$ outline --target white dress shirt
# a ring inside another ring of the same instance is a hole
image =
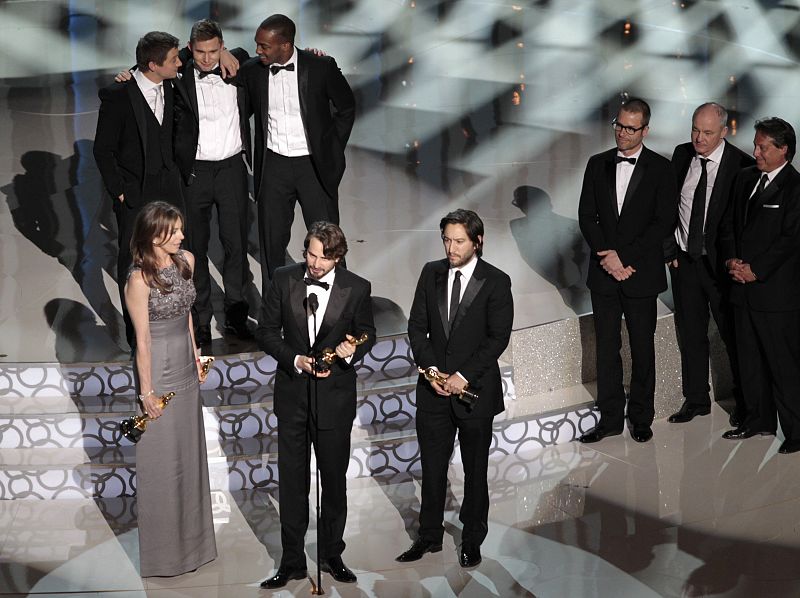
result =
[[[616,164],[616,195],[618,214],[621,214],[626,193],[636,164],[632,164],[623,161]],[[629,156],[623,156],[627,158],[633,158],[638,162],[644,146],[640,146],[639,150],[635,153]],[[622,156],[622,152],[617,152],[617,156]]]
[[[701,156],[695,155],[690,162],[690,166],[680,193],[679,218],[675,233],[676,240],[681,250],[688,252],[688,235],[694,196],[702,171]],[[707,157],[706,170],[707,175],[706,196],[703,231],[705,229],[705,223],[711,196],[725,147],[724,141]],[[702,254],[707,254],[704,246]]]
[[[461,274],[459,305],[463,297],[467,286],[474,273],[478,260],[476,253],[469,262],[459,268],[449,268],[448,275],[447,304],[449,313],[449,308],[452,295],[453,284],[455,280],[455,273],[460,270]],[[454,373],[467,382],[469,381],[458,371]],[[450,315],[448,312],[448,320]]]
[[[164,101],[163,85],[163,81],[159,83],[154,83],[144,75],[138,68],[134,73],[133,77],[154,115],[161,125],[163,121]]]
[[[269,98],[267,144],[269,150],[287,157],[305,156],[310,154],[309,148],[300,110],[300,105],[298,83],[297,49],[295,48],[291,58],[285,64],[294,64],[294,70],[290,71],[283,69],[273,75],[270,69],[267,69],[269,80]]]
[[[242,144],[236,86],[225,83],[221,77],[215,74],[209,74],[201,79],[196,70],[195,81],[199,122],[199,132],[196,159],[206,161],[218,161],[226,159],[242,151]]]
[[[781,166],[767,173],[767,182],[764,188],[768,187],[769,185],[788,163],[789,162],[784,162]],[[750,198],[754,195],[759,184],[760,180],[764,173],[762,172],[759,176],[759,178],[749,196]]]

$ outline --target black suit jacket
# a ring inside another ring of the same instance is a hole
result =
[[[730,202],[733,183],[740,170],[754,164],[754,158],[727,141],[723,141],[725,145],[710,198],[707,199],[708,206],[704,226],[704,245],[711,265],[716,274],[723,274],[725,270],[718,249],[718,235],[721,223]],[[676,146],[671,160],[676,176],[678,203],[680,203],[680,194],[693,158],[696,153],[691,142]],[[665,245],[665,260],[670,261],[677,258],[679,247],[673,233],[667,237]]]
[[[333,364],[330,377],[318,379],[319,396],[318,419],[320,429],[329,429],[352,423],[356,413],[356,372],[354,366],[375,344],[375,330],[371,302],[371,286],[368,281],[341,267],[337,267],[329,300],[315,345],[309,348],[307,320],[305,308],[306,288],[304,281],[305,264],[299,263],[277,269],[262,305],[262,313],[256,335],[260,348],[277,360],[278,366],[276,374],[274,408],[277,419],[294,419],[301,413],[306,413],[308,385],[312,378],[305,373],[297,374],[294,365],[295,356],[316,353],[327,347],[334,348],[349,334],[357,336],[367,332],[369,341],[357,347],[351,363],[338,359]]]
[[[126,203],[134,207],[141,203],[141,192],[146,169],[147,128],[145,119],[149,108],[135,80],[131,79],[122,83],[113,83],[109,86],[99,90],[100,104],[93,151],[96,162],[106,188],[113,199],[124,193]],[[164,119],[172,119],[175,93],[172,82],[166,79],[163,86],[164,100]]]
[[[345,170],[345,148],[355,120],[355,99],[350,87],[333,58],[329,56],[318,56],[298,48],[297,73],[301,114],[313,164],[327,193],[333,198],[338,198],[338,187]],[[256,57],[242,65],[237,78],[246,91],[248,115],[253,113],[255,133],[253,164],[255,192],[257,198],[261,189],[266,151],[269,78],[268,68]]]
[[[591,249],[587,285],[590,290],[602,294],[614,294],[620,287],[625,296],[636,297],[654,296],[667,288],[663,252],[664,239],[674,230],[676,214],[677,198],[675,176],[667,159],[644,147],[636,164],[627,191],[621,213],[617,214],[615,148],[591,157],[586,168],[578,211],[580,228]],[[616,250],[624,266],[631,266],[637,271],[625,281],[619,282],[603,270],[596,252],[610,249]]]
[[[748,210],[749,198],[762,173],[755,166],[742,170],[734,182],[732,203],[724,221],[721,233],[721,259],[739,258],[750,265],[758,280],[744,284],[735,283],[731,286],[730,299],[733,304],[742,307],[748,307],[756,311],[786,311],[800,309],[800,173],[789,163],[765,189],[755,206]]]
[[[182,93],[176,94],[174,121],[174,149],[175,161],[186,184],[190,183],[193,170],[193,164],[196,156],[199,133],[199,113],[196,86],[196,71],[191,52],[188,48],[183,48],[179,54],[182,64],[176,84]],[[252,154],[249,123],[244,90],[241,86],[237,86],[237,100],[239,112],[240,133],[247,160],[251,164]],[[242,64],[249,59],[249,54],[241,48],[235,48],[230,53]],[[225,81],[236,86],[238,76]]]
[[[437,395],[422,375],[419,379],[416,393],[417,411],[449,411],[451,403],[457,418],[490,417],[504,410],[502,385],[498,359],[508,345],[513,323],[513,300],[509,276],[480,258],[463,294],[452,330],[448,327],[447,282],[449,265],[447,260],[429,262],[424,266],[418,282],[409,318],[408,332],[414,358],[418,366],[425,368],[435,366],[442,372],[449,374],[459,371],[468,381],[470,389],[479,394],[479,400],[470,412],[464,403],[454,398]]]

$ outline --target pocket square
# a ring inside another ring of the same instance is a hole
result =
[[[762,207],[765,208],[770,208],[775,209],[780,208],[780,205],[778,204],[763,204]]]

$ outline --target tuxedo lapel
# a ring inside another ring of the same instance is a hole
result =
[[[260,101],[254,105],[260,106],[263,111],[261,115],[262,132],[265,143],[268,138],[269,108],[269,82],[270,72],[267,66],[261,64],[261,70],[255,70],[257,81],[257,88]]]
[[[485,269],[484,262],[479,259],[472,276],[469,281],[465,290],[457,311],[455,320],[453,325],[453,329],[457,328],[461,322],[476,296],[481,289],[485,282]]]
[[[445,336],[449,338],[449,328],[448,313],[447,296],[448,268],[446,264],[435,272],[435,290],[438,307],[442,325],[445,333]]]
[[[297,271],[299,275],[295,273],[289,278],[289,299],[292,312],[300,334],[300,338],[305,339],[304,346],[308,347],[310,344],[309,339],[307,315],[305,306],[306,304],[306,286],[302,279],[303,273],[303,269],[298,267]]]
[[[605,166],[606,184],[608,192],[608,196],[611,203],[611,208],[612,212],[618,220],[619,217],[618,202],[616,194],[616,164],[614,158],[615,150],[609,153],[609,158],[606,162]]]
[[[732,162],[734,158],[733,152],[727,142],[723,141],[725,148],[719,164],[711,195],[708,201],[708,205],[706,218],[706,222],[711,221],[711,215],[719,211],[724,212],[728,198],[721,197],[722,193],[722,189],[727,187],[726,183],[733,173],[731,173],[733,166]]]
[[[144,164],[147,164],[146,156],[147,142],[147,130],[145,109],[149,109],[136,81],[132,80],[126,84],[126,89],[128,93],[131,103],[135,121],[138,129],[144,157]]]
[[[297,68],[298,93],[300,106],[301,117],[305,128],[308,130],[307,121],[307,105],[306,101],[308,88],[308,62],[304,51],[298,49]]]
[[[627,188],[620,215],[621,216],[627,204],[636,192],[639,185],[643,180],[647,167],[645,154],[643,149],[642,153],[637,161]]]
[[[190,60],[184,76],[182,79],[188,100],[195,119],[199,122],[199,111],[197,99],[196,84],[196,73],[193,61]]]
[[[327,306],[317,338],[318,342],[325,339],[341,316],[348,301],[351,293],[351,287],[342,285],[339,282],[342,277],[338,272],[335,276]],[[361,331],[349,331],[350,334],[357,334]],[[334,339],[338,343],[345,339]]]
[[[751,205],[748,198],[748,207],[750,211],[747,217],[746,225],[753,222],[754,218],[762,208],[763,204],[772,203],[774,198],[779,192],[787,174],[788,164],[764,189],[759,198],[757,198],[755,205]],[[753,186],[756,186],[754,181]]]

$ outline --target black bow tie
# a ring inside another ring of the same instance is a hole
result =
[[[216,75],[222,77],[221,69],[218,65],[217,67],[209,71],[199,71],[198,74],[199,79],[202,79],[210,75]]]
[[[307,286],[318,286],[322,288],[327,291],[329,288],[329,283],[314,279],[313,278],[305,277],[303,280]]]
[[[631,165],[635,165],[636,161],[636,158],[632,157],[626,157],[618,155],[615,157],[615,161],[618,165],[621,162],[627,162],[631,164]]]
[[[269,67],[272,75],[276,75],[280,70],[294,71],[295,67],[294,63],[283,65],[272,65]]]

